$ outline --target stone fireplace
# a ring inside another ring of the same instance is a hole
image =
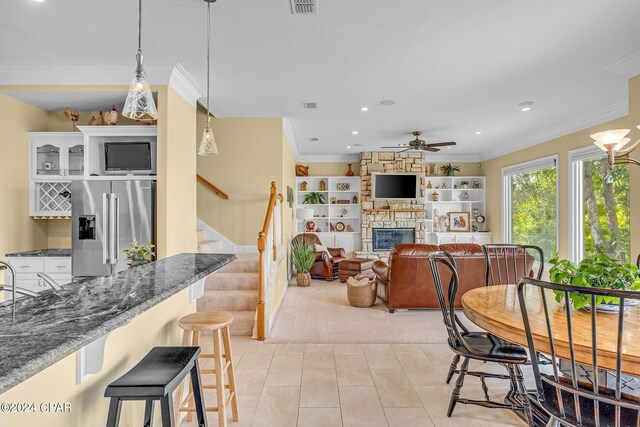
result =
[[[385,251],[390,251],[396,244],[407,243],[415,243],[415,228],[372,228],[372,247],[374,252]]]
[[[409,229],[413,231],[413,243],[425,243],[425,213],[424,198],[426,189],[424,152],[416,152],[395,153],[391,152],[362,152],[360,166],[361,185],[362,251],[366,253],[380,253],[383,249],[375,249],[373,239],[374,230],[402,229],[405,235]],[[371,176],[373,172],[390,173],[418,173],[420,177],[419,193],[420,197],[415,200],[409,200],[395,201],[391,200],[381,201],[371,199]]]

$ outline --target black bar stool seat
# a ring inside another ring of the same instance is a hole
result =
[[[141,361],[125,374],[107,386],[104,397],[111,397],[107,423],[107,427],[118,427],[122,400],[146,400],[144,427],[151,426],[153,415],[153,405],[155,400],[160,400],[163,427],[174,427],[174,415],[171,394],[186,376],[190,373],[195,403],[198,426],[205,427],[206,423],[202,398],[202,391],[199,371],[197,361],[201,351],[200,347],[154,347]]]

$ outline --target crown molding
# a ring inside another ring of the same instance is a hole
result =
[[[445,162],[453,162],[476,163],[480,161],[480,156],[476,154],[466,154],[458,155],[451,153],[434,154],[429,152],[425,153],[424,163]]]
[[[518,142],[512,142],[506,143],[493,150],[488,151],[478,156],[480,161],[485,161],[542,143],[601,124],[605,122],[621,118],[628,115],[628,101],[624,100],[619,102],[553,127],[536,133],[529,137],[520,139]]]
[[[134,63],[130,66],[0,66],[0,85],[57,86],[129,86],[134,73]],[[153,86],[170,86],[182,97],[194,107],[197,100],[205,96],[205,93],[181,64],[172,65],[146,65],[145,69],[149,83]]]
[[[601,68],[601,70],[605,71],[609,71],[617,74],[622,76],[627,79],[634,77],[640,74],[640,50],[636,50]]]

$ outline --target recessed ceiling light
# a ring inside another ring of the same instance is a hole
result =
[[[453,148],[451,146],[447,146],[446,149],[449,150]]]
[[[369,108],[365,106],[363,108],[362,106],[359,110],[362,112],[365,112],[369,110]]]
[[[351,149],[351,146],[346,146],[347,149]]]
[[[358,135],[359,133],[359,131],[355,130],[354,129],[351,133],[353,134],[351,135]]]
[[[42,3],[45,1],[43,0],[32,0],[36,2]]]
[[[533,101],[524,101],[517,105],[522,108],[520,108],[522,112],[526,112],[531,110],[531,106],[535,104],[534,103]]]
[[[482,131],[475,131],[474,134],[477,135],[481,135],[482,133]]]
[[[392,100],[382,100],[380,103],[381,105],[386,106],[390,106],[395,104],[396,102]]]

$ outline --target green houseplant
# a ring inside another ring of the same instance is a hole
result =
[[[296,278],[297,286],[306,287],[310,285],[310,271],[314,264],[316,256],[315,255],[315,248],[311,245],[307,243],[301,238],[294,238],[291,242],[291,251],[292,261],[297,273]]]
[[[551,268],[549,272],[552,282],[577,286],[624,290],[640,290],[640,273],[636,265],[621,262],[603,253],[600,253],[593,257],[585,258],[578,265],[568,260],[558,258],[557,254],[550,260]],[[569,296],[575,309],[585,308],[590,302],[590,296],[575,292],[571,292]],[[596,297],[596,304],[617,304],[620,300],[614,297]],[[563,298],[563,292],[555,291],[556,301],[560,302]]]
[[[325,194],[317,192],[310,192],[305,195],[303,200],[303,204],[324,204],[326,203],[326,199]]]
[[[150,262],[151,257],[156,256],[152,249],[156,246],[150,243],[142,245],[138,244],[137,240],[134,240],[131,244],[131,248],[124,249],[124,252],[129,262],[130,267],[134,267],[140,265],[142,265]]]
[[[449,163],[450,164],[443,164],[440,168],[444,173],[445,175],[450,176],[454,176],[456,172],[460,172],[460,166]]]
[[[469,181],[467,180],[462,180],[460,184],[460,187],[463,189],[467,189],[469,185]]]

